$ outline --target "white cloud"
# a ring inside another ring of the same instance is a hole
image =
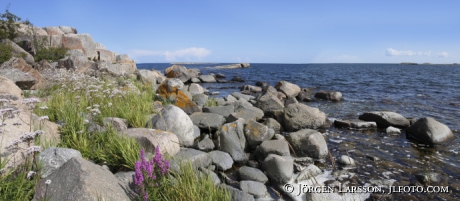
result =
[[[211,51],[205,48],[189,47],[191,48],[187,48],[178,50],[170,51],[172,50],[162,51],[140,50],[137,49],[135,50],[130,51],[129,55],[131,58],[135,58],[149,56],[162,56],[168,61],[188,60],[197,59],[199,60],[211,54]]]
[[[391,48],[387,48],[386,53],[385,55],[388,56],[429,56],[431,55],[431,51],[424,52],[418,51],[420,52],[416,52],[409,50],[398,50]]]
[[[441,57],[444,58],[449,57],[449,54],[446,52],[439,52],[438,54],[437,52],[437,57]]]

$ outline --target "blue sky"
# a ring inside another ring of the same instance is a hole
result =
[[[39,27],[64,25],[76,27],[79,33],[90,33],[94,40],[103,44],[110,50],[120,53],[127,53],[139,63],[154,62],[241,62],[264,63],[396,63],[403,62],[460,63],[460,1],[407,0],[391,1],[362,1],[354,0],[326,1],[236,0],[196,0],[192,1],[162,0],[141,0],[133,1],[111,0],[45,1],[29,0],[0,0],[0,9],[4,10],[10,2],[10,12],[30,21]]]

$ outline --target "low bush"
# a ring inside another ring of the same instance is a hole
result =
[[[37,51],[35,57],[35,61],[47,60],[48,61],[57,61],[60,59],[64,58],[67,54],[67,48],[59,47],[49,47],[47,48],[42,48]]]
[[[10,45],[6,44],[0,44],[0,64],[5,62],[11,59],[12,55],[12,49]]]

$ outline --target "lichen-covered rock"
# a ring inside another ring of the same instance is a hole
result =
[[[169,66],[166,70],[165,68],[165,76],[168,78],[175,78],[179,79],[183,82],[186,82],[192,77],[188,75],[186,67],[185,67],[181,65],[174,65],[170,67]]]
[[[168,79],[166,80],[158,87],[157,92],[163,99],[174,102],[174,106],[175,105],[183,110],[188,114],[191,114],[195,112],[201,112],[201,109],[192,101],[192,97],[190,97],[186,94],[186,90],[182,81],[176,78],[171,78],[173,79]]]
[[[255,148],[264,141],[268,139],[269,135],[268,131],[268,127],[253,120],[248,120],[244,129],[245,135],[249,146],[254,149]]]
[[[232,123],[228,123],[224,125],[218,130],[216,134],[219,140],[218,149],[225,152],[229,153],[232,157],[235,162],[243,162],[248,159],[245,153],[245,151],[247,144],[246,137],[245,139],[243,128],[244,130],[244,125],[245,119],[239,119]]]

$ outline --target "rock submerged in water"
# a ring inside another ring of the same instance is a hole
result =
[[[425,117],[417,120],[413,125],[407,128],[406,132],[412,137],[426,143],[431,144],[438,144],[449,140],[454,138],[452,131],[445,125],[439,122],[434,119],[429,117]]]
[[[410,124],[409,120],[407,119],[403,116],[399,114],[394,112],[384,111],[376,111],[372,112],[368,112],[361,115],[359,117],[360,120],[375,122],[376,122],[378,127],[382,127],[385,128],[391,126],[405,128],[409,126]]]
[[[377,126],[378,125],[374,122],[368,122],[357,119],[353,119],[351,120],[335,120],[334,122],[334,126],[338,128],[344,128],[342,127],[351,128],[361,128],[359,129],[368,128],[376,128]]]
[[[337,102],[342,100],[342,94],[340,92],[332,91],[320,91],[315,94],[315,98],[324,100],[333,101]]]

